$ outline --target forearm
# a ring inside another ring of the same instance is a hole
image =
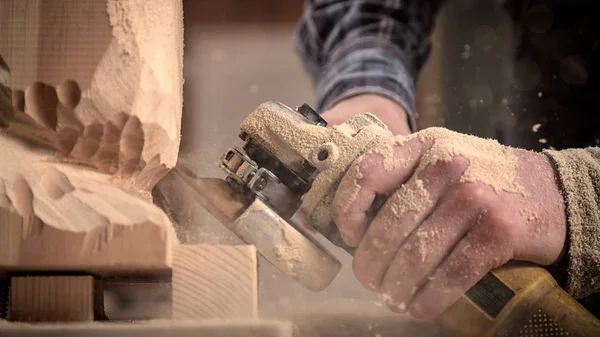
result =
[[[552,159],[558,172],[566,207],[569,234],[568,239],[568,272],[566,288],[571,295],[577,298],[582,298],[600,291],[600,148],[595,147],[584,149],[571,149],[559,151],[545,151]]]
[[[298,53],[312,79],[316,89],[317,98],[316,107],[319,112],[326,110],[342,100],[360,94],[375,94],[388,98],[404,108],[407,114],[411,128],[415,130],[414,113],[414,92],[415,78],[430,53],[429,35],[432,29],[434,16],[442,1],[438,0],[428,1],[421,0],[393,1],[351,1],[313,0],[305,2],[305,13],[296,30],[296,45]]]

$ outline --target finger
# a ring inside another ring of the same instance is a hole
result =
[[[447,188],[456,183],[468,165],[468,160],[462,157],[457,157],[448,162],[439,162],[426,168],[416,176],[414,176],[392,196],[388,200],[375,217],[366,232],[354,256],[353,265],[354,272],[358,280],[368,289],[379,291],[384,276],[398,249],[413,231],[431,212],[440,196],[444,194]]]
[[[356,160],[351,166],[340,182],[333,203],[334,220],[344,240],[348,245],[356,247],[365,231],[367,224],[367,212],[377,195],[389,195],[409,179],[418,164],[423,151],[431,146],[431,142],[424,143],[414,138],[403,143],[393,142],[373,150]]]
[[[420,288],[427,282],[428,278],[443,260],[452,250],[470,228],[479,214],[476,208],[471,207],[473,195],[465,188],[450,188],[446,194],[440,199],[432,213],[419,227],[412,232],[398,250],[384,276],[380,287],[380,291],[389,309],[393,311],[403,313]]]
[[[512,239],[516,237],[515,227],[513,221],[504,219],[499,221],[488,215],[479,223],[474,225],[473,229],[463,238],[432,276],[431,281],[424,286],[418,293],[408,308],[410,315],[416,318],[431,319],[438,316],[461,297],[464,293],[478,282],[487,272],[508,262],[512,257]]]

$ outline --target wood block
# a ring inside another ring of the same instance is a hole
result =
[[[175,249],[173,262],[172,301],[172,319],[240,319],[257,317],[258,290],[256,250],[254,246],[244,245],[235,246],[215,245],[181,245]]]
[[[9,316],[11,321],[40,322],[83,321],[92,321],[94,317],[94,280],[92,276],[23,276],[21,277],[11,277],[10,303],[9,308],[10,312]]]
[[[147,216],[155,215],[162,223],[149,223],[132,224],[128,226],[113,224],[91,228],[87,231],[77,231],[64,227],[49,226],[36,217],[22,217],[14,211],[0,207],[0,274],[4,271],[59,271],[64,270],[88,272],[104,276],[135,275],[167,275],[171,266],[171,248],[175,235],[170,233],[170,223],[161,211],[148,202],[144,202],[145,206],[139,210],[153,210]],[[104,196],[115,200],[121,195],[122,211],[125,215],[127,205],[133,206],[141,202],[134,197],[130,196],[115,188],[113,193]],[[88,226],[94,219],[94,214],[90,214],[89,223],[79,216],[71,219]],[[89,208],[76,202],[84,213]],[[65,224],[70,220],[65,217]]]
[[[81,336],[90,337],[220,337],[242,336],[247,337],[294,337],[294,328],[291,322],[282,321],[242,320],[226,321],[190,322],[162,321],[143,323],[83,323],[61,324],[43,324],[29,325],[13,323],[3,324],[0,320],[0,336],[5,337],[77,337]]]
[[[63,0],[1,0],[0,5],[0,54],[11,70],[11,79],[8,86],[14,89],[24,90],[36,80],[55,86],[68,79],[74,80],[81,86],[83,93],[82,103],[76,110],[78,117],[86,124],[108,120],[122,112],[139,117],[151,139],[162,136],[151,145],[156,151],[148,151],[144,161],[149,161],[154,154],[161,153],[163,162],[169,167],[175,166],[178,151],[182,101],[183,29],[183,6],[181,0],[89,0],[85,1]]]
[[[0,45],[0,53],[10,65],[15,76],[13,86],[23,88],[36,80],[54,83],[57,72],[64,72],[65,77],[72,78],[87,87],[97,65],[111,39],[111,29],[106,15],[93,15],[105,11],[106,1],[88,1],[84,2],[72,1],[16,1],[2,0],[0,4],[0,28],[4,40]],[[43,51],[43,56],[39,55]]]
[[[94,0],[86,1],[60,0],[1,0],[0,5],[0,51],[2,71],[0,78],[0,207],[0,273],[7,270],[81,270],[107,275],[125,273],[165,273],[171,266],[171,244],[176,240],[170,219],[152,202],[151,189],[176,163],[179,149],[182,99],[182,73],[183,33],[181,0]],[[11,70],[8,77],[4,68]]]

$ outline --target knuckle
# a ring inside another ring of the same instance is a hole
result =
[[[468,205],[472,209],[480,209],[485,210],[490,209],[493,204],[493,201],[491,197],[490,192],[488,187],[482,184],[476,183],[461,183],[455,188],[454,192],[457,202],[462,203]]]
[[[364,175],[368,175],[376,164],[380,157],[376,154],[377,148],[376,148],[360,156],[355,160],[351,166],[352,171],[356,173],[358,179],[362,178]]]
[[[438,282],[441,288],[440,292],[442,295],[452,289],[460,288],[468,280],[478,273],[481,257],[479,256],[473,256],[467,253],[467,249],[458,254],[454,262],[450,264],[444,274]]]
[[[435,239],[430,236],[432,235],[419,229],[415,231],[415,237],[420,239],[410,241],[402,245],[396,256],[394,262],[402,268],[406,269],[410,268],[414,273],[421,274],[426,272],[428,265],[439,253],[439,248],[435,246]]]
[[[518,234],[519,228],[518,223],[515,218],[506,212],[496,212],[488,218],[487,225],[487,229],[485,233],[489,241],[500,242],[512,242],[514,237],[515,239]]]
[[[440,163],[441,167],[444,171],[446,175],[450,175],[454,177],[458,177],[465,171],[468,166],[469,160],[461,156],[455,156],[449,161],[444,161]]]

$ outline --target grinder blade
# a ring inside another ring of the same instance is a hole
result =
[[[331,283],[341,268],[341,263],[321,245],[308,235],[304,235],[275,212],[258,198],[247,196],[239,193],[224,180],[216,178],[198,178],[189,170],[175,167],[169,174],[179,190],[190,191],[195,201],[201,205],[222,224],[228,228],[242,240],[248,244],[254,245],[259,253],[267,260],[281,271],[309,289],[315,291],[323,290]]]

